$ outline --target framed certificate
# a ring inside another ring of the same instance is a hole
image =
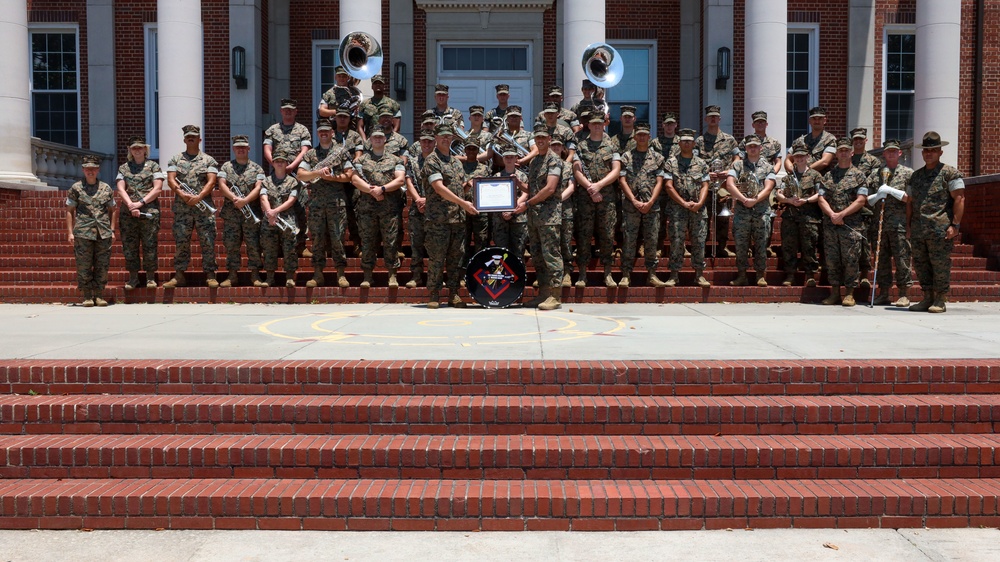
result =
[[[513,177],[491,177],[487,178],[477,178],[473,179],[474,203],[476,209],[482,212],[494,212],[511,211],[516,208],[517,198],[517,189]]]

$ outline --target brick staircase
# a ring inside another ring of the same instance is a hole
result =
[[[445,362],[6,361],[0,371],[0,528],[350,529],[355,530],[616,530],[794,527],[967,527],[1000,525],[1000,360],[896,361],[644,362]]]
[[[61,192],[21,192],[0,189],[0,203],[4,208],[4,219],[0,226],[0,303],[73,303],[81,299],[75,284],[75,264],[71,245],[65,239],[65,194]],[[108,291],[111,299],[122,302],[237,302],[337,303],[372,302],[423,303],[428,297],[426,288],[389,290],[385,287],[387,275],[379,260],[373,288],[365,290],[357,287],[361,280],[360,258],[351,257],[348,261],[348,276],[353,286],[347,289],[330,286],[308,289],[303,286],[313,273],[308,260],[300,260],[296,289],[281,287],[265,289],[249,287],[249,273],[242,273],[240,287],[212,290],[205,287],[200,254],[195,240],[188,287],[168,291],[161,288],[155,290],[139,289],[126,294],[122,288],[127,278],[119,241],[113,248]],[[604,287],[601,266],[593,261],[588,274],[590,285],[587,289],[563,289],[563,302],[620,302],[653,303],[676,302],[817,302],[828,294],[827,287],[785,287],[780,284],[784,277],[777,259],[768,259],[768,287],[731,287],[728,283],[736,277],[735,258],[710,259],[706,273],[713,286],[706,289],[693,287],[693,272],[687,263],[681,275],[681,287],[655,289],[645,286],[646,272],[639,257],[631,288],[609,290]],[[995,240],[1000,238],[990,230],[955,247],[951,301],[1000,301],[1000,277]],[[170,195],[161,198],[163,210],[159,265],[160,284],[172,273],[174,247],[171,230]],[[219,219],[216,253],[220,268],[220,275],[224,274],[225,252],[221,242],[222,223]],[[401,281],[408,280],[409,260],[404,257],[401,269]],[[910,298],[921,298],[920,288],[915,286]],[[659,270],[666,273],[667,260],[661,259]],[[529,282],[534,280],[533,268],[528,261]],[[867,302],[864,290],[858,290],[856,297]],[[525,292],[526,299],[534,296],[534,290],[528,287]],[[278,281],[283,285],[284,277],[279,272]],[[776,224],[775,235],[777,245],[779,228]]]

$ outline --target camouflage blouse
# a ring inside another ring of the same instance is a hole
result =
[[[379,157],[371,152],[366,152],[355,162],[355,168],[359,168],[372,186],[383,186],[393,180],[396,172],[406,172],[401,158],[393,154],[386,153]],[[385,193],[384,201],[378,201],[369,195],[360,191],[356,191],[358,197],[356,208],[358,212],[372,212],[379,207],[388,207],[394,209],[400,209],[403,203],[403,192],[398,189]]]
[[[551,151],[544,155],[533,158],[529,166],[527,177],[529,198],[534,196],[544,189],[550,176],[556,176],[560,178],[555,190],[544,202],[528,207],[528,214],[532,220],[545,225],[558,225],[562,224],[561,180],[563,173],[563,161]]]
[[[463,184],[466,178],[461,162],[456,158],[449,155],[445,155],[436,150],[425,159],[422,171],[426,199],[425,214],[428,221],[445,224],[459,224],[464,223],[466,213],[459,205],[444,199],[433,187],[432,183],[439,180],[443,181],[445,187],[460,198],[465,197]]]
[[[666,180],[672,180],[674,188],[684,201],[695,202],[699,200],[703,182],[709,181],[709,168],[707,163],[696,155],[689,160],[679,156],[669,160],[666,165]]]
[[[616,143],[612,138],[605,135],[601,140],[595,141],[588,138],[577,144],[577,153],[586,169],[590,180],[596,182],[607,176],[611,171],[613,163],[621,160],[621,156],[616,150]],[[611,201],[610,194],[618,188],[613,184],[600,190],[606,201]]]
[[[816,194],[823,181],[823,176],[813,168],[808,168],[803,172],[794,171],[785,178],[782,189],[785,196],[790,197],[796,196],[802,199],[807,199]],[[817,203],[806,203],[799,208],[788,204],[782,213],[782,218],[811,223],[819,223],[822,219],[822,212]]]
[[[166,174],[162,172],[159,164],[155,161],[147,159],[141,165],[130,161],[120,166],[116,181],[125,181],[125,190],[132,202],[138,201],[153,190],[155,179],[166,180]],[[158,198],[146,205],[147,210],[160,208]]]
[[[868,177],[869,194],[875,194],[883,183],[906,192],[909,186],[913,172],[911,168],[899,164],[895,169],[891,170],[885,166],[876,167]],[[905,232],[907,225],[907,204],[889,195],[876,203],[872,208],[875,214],[882,215],[884,206],[883,228],[888,228],[898,232]]]
[[[251,193],[258,181],[262,181],[267,179],[261,166],[253,161],[249,161],[244,165],[239,164],[236,160],[230,160],[223,164],[218,175],[219,179],[224,179],[231,189],[236,186],[244,198]],[[223,209],[235,208],[232,201],[227,199],[224,204]],[[256,208],[259,204],[259,200],[255,200],[249,204]]]
[[[305,171],[312,171],[331,155],[333,159],[330,166],[331,175],[338,175],[352,168],[351,158],[353,154],[334,143],[331,147],[325,148],[318,146],[309,150],[303,158],[300,168]],[[332,206],[337,207],[346,206],[346,188],[348,184],[321,179],[309,185],[309,206]]]
[[[110,239],[113,233],[110,212],[115,207],[114,192],[108,184],[99,181],[96,185],[88,184],[84,181],[78,181],[72,185],[67,194],[66,206],[76,210],[73,232],[74,237],[89,240]]]
[[[666,176],[665,166],[666,161],[662,154],[653,150],[642,152],[633,149],[622,156],[622,174],[625,178],[635,198],[642,202],[648,202],[652,198],[652,194],[657,182],[657,178]],[[658,203],[654,203],[651,210],[659,210]],[[632,205],[626,205],[626,209]]]
[[[940,164],[935,169],[929,170],[925,166],[913,172],[907,193],[912,199],[911,236],[915,238],[943,238],[949,225],[954,221],[952,192],[965,188],[962,173],[950,165]]]
[[[824,175],[824,180],[819,189],[820,196],[824,198],[834,212],[840,212],[848,208],[856,199],[860,195],[868,196],[867,179],[857,168],[852,166],[847,169],[836,166]],[[844,218],[844,224],[853,228],[859,227],[862,223],[862,216],[859,211]],[[824,217],[824,226],[834,226],[828,217]]]
[[[268,145],[272,147],[272,155],[282,150],[293,153],[292,159],[296,158],[301,150],[302,146],[312,147],[311,135],[308,129],[302,123],[295,123],[289,126],[280,123],[276,123],[268,128],[265,132],[264,145]]]

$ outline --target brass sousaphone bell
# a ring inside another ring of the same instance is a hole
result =
[[[381,72],[383,61],[382,47],[373,35],[360,31],[347,34],[342,41],[339,48],[339,56],[342,65],[349,75],[360,80],[366,80]]]
[[[624,74],[624,64],[620,55],[614,48],[605,43],[593,43],[584,50],[582,61],[583,70],[588,79],[598,87],[607,89],[612,87],[620,82]]]

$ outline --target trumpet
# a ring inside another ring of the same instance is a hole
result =
[[[244,206],[240,209],[245,219],[252,220],[254,224],[260,223],[260,219],[249,204]],[[234,184],[230,186],[231,191],[239,198],[243,198],[245,197],[243,193],[237,185]]]
[[[295,236],[299,234],[300,230],[295,221],[294,217],[287,218],[280,214],[277,215],[275,224],[281,231],[288,232]]]
[[[206,199],[202,199],[194,206],[206,216],[212,216],[216,213],[217,209],[213,206]],[[186,193],[191,196],[198,196],[199,192],[195,190],[183,182],[178,181],[179,187]]]
[[[527,155],[530,151],[518,143],[509,132],[509,128],[505,120],[497,118],[491,123],[491,128],[495,127],[497,132],[494,138],[494,142],[497,140],[503,144],[514,148],[520,159]]]

